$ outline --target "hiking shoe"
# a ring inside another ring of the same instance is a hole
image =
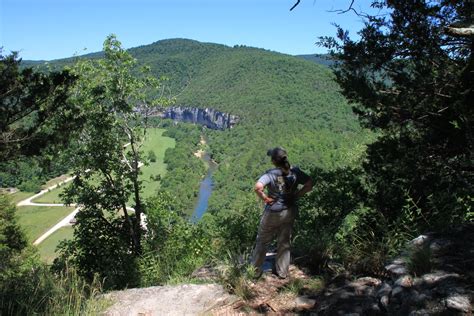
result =
[[[285,276],[281,276],[275,273],[271,273],[273,274],[269,274],[268,277],[269,279],[278,280],[285,280],[288,278]]]
[[[283,276],[278,273],[277,273],[275,268],[272,269],[272,274],[278,278],[278,279],[283,280],[287,278],[287,275]]]
[[[277,279],[283,280],[287,279],[287,276],[282,276],[278,274],[275,275],[279,278]]]

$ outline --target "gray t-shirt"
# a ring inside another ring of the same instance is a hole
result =
[[[295,203],[295,194],[298,189],[298,185],[306,183],[311,177],[296,167],[292,167],[288,175],[284,175],[281,169],[279,168],[270,169],[257,180],[265,186],[266,186],[268,192],[268,196],[274,199],[276,201],[271,205],[266,205],[272,211],[280,211],[294,205]]]

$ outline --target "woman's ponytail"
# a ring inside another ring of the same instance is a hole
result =
[[[290,169],[290,164],[288,160],[287,153],[284,149],[280,147],[276,147],[276,148],[268,150],[267,155],[271,157],[276,167],[281,168],[288,173]]]
[[[290,164],[288,160],[287,156],[285,156],[282,158],[282,162],[283,166],[282,167],[286,170],[290,170]]]

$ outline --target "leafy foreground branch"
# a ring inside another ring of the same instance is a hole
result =
[[[69,70],[79,78],[72,92],[71,99],[82,110],[75,119],[83,122],[83,128],[75,132],[72,153],[72,167],[76,176],[71,186],[66,190],[65,199],[67,203],[76,203],[83,207],[78,215],[73,240],[62,245],[62,258],[57,263],[57,267],[69,263],[79,268],[79,273],[91,281],[96,273],[105,280],[106,287],[120,287],[136,284],[133,272],[136,260],[141,253],[146,209],[142,193],[142,182],[139,177],[141,164],[146,163],[146,158],[142,150],[143,142],[147,135],[148,116],[152,107],[169,105],[170,100],[160,95],[163,82],[150,75],[147,68],[137,69],[135,60],[128,52],[121,48],[119,41],[111,34],[104,43],[104,58],[97,60],[80,60]]]

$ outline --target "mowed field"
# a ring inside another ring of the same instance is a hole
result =
[[[64,203],[60,197],[60,193],[61,195],[63,193],[65,188],[70,185],[70,183],[66,183],[44,194],[33,200],[33,202],[38,203],[49,203],[60,204]]]
[[[37,246],[41,257],[46,263],[51,264],[58,254],[55,251],[60,241],[67,239],[71,239],[73,235],[73,226],[66,226],[59,229]]]
[[[144,157],[148,157],[148,152],[153,151],[156,157],[156,161],[146,164],[141,167],[141,178],[143,182],[143,194],[145,198],[153,196],[157,191],[160,185],[159,181],[154,180],[159,174],[162,178],[166,172],[166,164],[164,164],[164,156],[166,149],[171,148],[175,146],[175,140],[171,138],[162,136],[165,129],[152,128],[148,132],[148,136],[143,145]],[[73,211],[75,207],[68,207],[58,206],[54,207],[44,206],[22,206],[17,208],[17,214],[20,225],[22,226],[30,242],[32,242],[57,223]],[[51,235],[38,246],[41,256],[46,261],[51,263],[55,256],[54,251],[60,240],[72,238],[72,227],[68,226],[60,229]],[[38,203],[53,203],[58,204],[63,202],[59,196],[70,183],[66,183],[35,199],[33,202]],[[35,194],[33,193],[23,192],[18,192],[11,195],[12,200],[15,204]],[[67,177],[63,177],[54,179],[48,182],[48,185],[54,185]]]
[[[17,208],[17,215],[19,223],[24,230],[28,238],[28,240],[32,242],[73,211],[75,207],[67,207],[57,206],[53,207],[35,206],[22,206]]]
[[[153,128],[148,130],[147,137],[142,148],[144,158],[148,156],[149,151],[153,151],[157,160],[141,167],[141,175],[140,177],[143,182],[143,194],[145,198],[153,196],[159,188],[161,182],[151,179],[159,175],[162,177],[166,174],[166,164],[163,162],[166,149],[175,147],[175,140],[172,138],[162,136],[165,130],[166,129]],[[70,183],[61,186],[39,197],[34,200],[35,203],[63,203],[60,197],[60,195]]]
[[[149,151],[154,151],[157,160],[141,167],[141,179],[143,182],[143,194],[145,198],[155,195],[160,186],[160,182],[150,178],[160,175],[162,178],[166,173],[167,166],[164,162],[165,151],[169,148],[175,148],[175,141],[173,138],[162,136],[166,129],[153,128],[148,130],[148,136],[143,145],[143,151],[144,157],[147,157]]]

